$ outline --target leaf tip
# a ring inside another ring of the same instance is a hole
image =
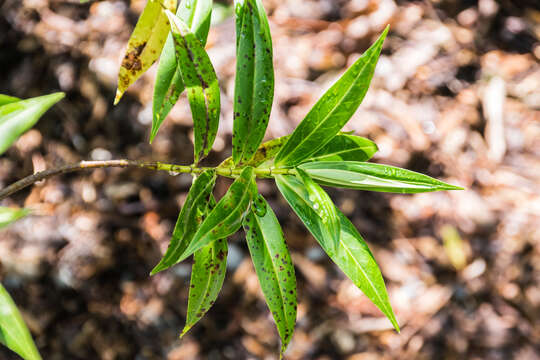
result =
[[[188,325],[187,323],[179,336],[180,339],[182,339],[185,335],[191,328],[192,327]]]
[[[121,99],[123,95],[123,91],[120,91],[120,89],[117,89],[116,95],[114,100],[113,105],[116,106],[119,102]]]
[[[446,184],[446,186],[445,190],[467,190],[466,188],[459,186],[450,184]]]
[[[158,264],[151,270],[150,275],[151,276],[152,276],[166,269],[166,265],[165,265],[161,262]]]

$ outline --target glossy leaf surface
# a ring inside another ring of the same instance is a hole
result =
[[[180,257],[188,246],[197,230],[201,224],[210,202],[212,198],[212,193],[216,180],[216,174],[214,170],[207,170],[195,178],[181,211],[174,229],[170,244],[165,254],[157,266],[151,271],[151,276],[174,265],[179,262]]]
[[[292,337],[296,321],[297,306],[296,287],[296,278],[289,251],[285,242],[280,225],[274,213],[264,198],[260,194],[254,202],[250,211],[244,220],[243,226],[246,233],[247,242],[254,266],[264,295],[275,322],[282,341],[281,354],[284,352]]]
[[[180,69],[177,62],[175,48],[172,34],[169,34],[161,54],[157,71],[153,99],[153,113],[152,128],[150,138],[150,142],[152,142],[165,118],[178,100],[185,87]],[[206,44],[208,34],[209,30],[212,11],[212,0],[183,0],[179,5],[176,15],[185,23],[200,41],[202,45]]]
[[[330,197],[320,186],[311,179],[309,175],[300,168],[297,168],[298,178],[301,180],[308,195],[307,199],[315,213],[318,215],[323,226],[324,231],[331,240],[330,244],[335,251],[339,245],[340,224],[337,213],[337,209]]]
[[[1,207],[0,205],[0,229],[1,229],[23,217],[29,214],[30,211],[27,209],[12,208],[6,207]]]
[[[368,139],[358,136],[346,134],[338,134],[323,147],[309,158],[305,160],[306,162],[331,161],[367,161],[379,150],[375,143]]]
[[[276,167],[297,165],[315,153],[330,141],[350,119],[362,101],[369,87],[382,46],[388,30],[388,26],[379,38],[345,73],[318,101],[295,130],[288,141],[283,147],[276,158]]]
[[[21,135],[35,125],[41,116],[52,106],[64,97],[65,93],[53,93],[53,94],[37,97],[19,101],[10,102],[0,106],[0,155],[6,151],[17,139]]]
[[[389,301],[388,296],[381,273],[370,251],[363,239],[348,219],[337,209],[340,225],[340,240],[336,252],[324,232],[324,225],[313,209],[309,198],[309,194],[301,182],[293,176],[276,176],[276,182],[280,191],[292,208],[328,255],[338,266],[364,293],[381,311],[391,322],[398,332],[399,327]]]
[[[21,356],[24,360],[37,360],[41,359],[30,333],[20,313],[11,297],[4,287],[0,283],[0,342],[7,347]]]
[[[15,102],[20,101],[20,99],[15,97],[10,96],[2,94],[0,94],[0,106],[6,104]]]
[[[387,317],[399,333],[399,326],[392,309],[382,275],[378,266],[372,254],[364,240],[347,217],[338,210],[341,226],[340,246],[336,254],[330,257],[352,281]]]
[[[190,330],[204,315],[214,303],[221,289],[225,277],[228,249],[226,239],[219,239],[202,248],[194,254],[194,259],[191,276],[186,323],[181,335],[182,336]]]
[[[235,86],[234,105],[233,145],[232,156],[235,164],[246,163],[252,158],[262,141],[268,124],[274,93],[274,78],[272,42],[267,18],[264,9],[260,0],[241,0],[236,2],[237,61]]]
[[[130,37],[124,58],[121,65],[118,76],[118,86],[114,103],[117,104],[129,86],[137,80],[159,57],[168,35],[169,31],[169,23],[164,11],[163,7],[172,11],[176,10],[177,0],[148,0],[144,9]]]
[[[184,260],[195,252],[212,242],[219,239],[225,238],[235,233],[241,226],[243,217],[248,209],[250,203],[257,191],[253,167],[246,167],[230,187],[228,191],[211,211],[199,227],[191,242],[181,256],[180,261]]]
[[[416,193],[445,190],[459,190],[463,188],[448,184],[423,174],[404,169],[386,165],[371,163],[351,161],[346,161],[342,162],[316,162],[301,164],[300,168],[304,169],[311,177],[319,183],[326,186],[350,188],[364,190],[384,192],[411,193]]]
[[[194,163],[196,164],[210,152],[218,130],[220,111],[220,91],[216,74],[208,56],[202,44],[183,22],[167,10],[167,15],[170,19],[177,59],[185,85],[193,119],[194,127]]]

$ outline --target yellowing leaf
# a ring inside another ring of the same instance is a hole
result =
[[[158,59],[165,43],[169,32],[169,24],[168,19],[164,11],[166,9],[175,11],[178,0],[148,0],[146,5],[129,40],[127,49],[119,71],[118,80],[118,86],[114,104],[118,103],[126,90],[133,83]]]

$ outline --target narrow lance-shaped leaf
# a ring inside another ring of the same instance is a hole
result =
[[[205,219],[199,227],[191,242],[180,258],[180,262],[185,259],[203,247],[212,242],[219,239],[225,238],[235,233],[241,226],[242,220],[247,210],[252,199],[257,191],[254,171],[252,167],[246,167],[242,171],[239,177],[233,183],[227,192]]]
[[[40,360],[41,358],[31,336],[30,332],[26,326],[20,313],[11,297],[4,287],[0,283],[0,342],[10,349],[18,354],[25,360]]]
[[[264,8],[260,0],[238,0],[236,4],[236,19],[237,59],[234,103],[233,145],[232,154],[234,164],[247,163],[254,155],[262,141],[268,124],[274,93],[274,77],[272,44],[270,30]]]
[[[309,175],[300,168],[297,168],[298,177],[303,184],[308,196],[307,200],[322,224],[323,236],[328,240],[329,248],[335,250],[339,245],[340,223],[337,214],[337,210],[331,199],[325,191],[309,177]]]
[[[202,44],[183,22],[168,10],[167,15],[170,20],[176,52],[178,62],[186,88],[194,125],[194,163],[196,164],[210,152],[218,130],[220,111],[220,91],[216,74],[209,58]]]
[[[119,71],[118,78],[118,86],[114,103],[117,104],[129,86],[137,80],[158,59],[167,38],[169,31],[169,25],[163,7],[172,11],[176,10],[177,0],[148,0],[144,9],[129,40],[126,52]]]
[[[179,262],[180,257],[188,246],[203,220],[204,215],[207,211],[207,207],[211,198],[216,179],[216,174],[215,170],[206,170],[195,178],[184,204],[178,217],[169,246],[165,254],[161,260],[152,271],[151,276],[174,265]]]
[[[318,101],[295,130],[288,141],[283,147],[276,158],[276,167],[297,165],[315,153],[326,144],[337,134],[353,115],[362,101],[369,87],[382,46],[384,40],[388,31],[388,26],[379,38],[345,73]]]
[[[18,137],[35,125],[41,116],[52,106],[63,98],[66,94],[58,92],[48,95],[17,101],[10,102],[0,106],[0,155],[6,151]]]
[[[338,266],[364,293],[381,311],[391,322],[398,332],[399,326],[392,310],[382,276],[373,256],[363,239],[350,222],[341,212],[337,210],[340,223],[340,241],[336,252],[332,250],[331,245],[323,231],[324,225],[313,209],[309,198],[309,194],[301,182],[293,176],[287,175],[280,175],[275,178],[280,191],[291,207],[325,251]]]
[[[25,216],[29,214],[30,211],[27,209],[21,209],[4,207],[0,207],[0,229],[1,229]]]
[[[204,315],[214,303],[222,287],[225,276],[228,249],[226,239],[218,239],[195,252],[192,269],[189,294],[186,324],[182,332],[181,337],[187,333]]]
[[[160,57],[155,83],[153,99],[153,115],[152,128],[150,138],[150,142],[152,142],[158,131],[161,125],[185,88],[181,72],[177,62],[175,48],[172,34],[169,34]],[[178,7],[176,15],[187,25],[203,45],[206,44],[208,34],[210,26],[213,0],[182,0]]]
[[[300,165],[312,178],[322,185],[383,192],[412,193],[416,193],[445,190],[463,190],[460,187],[448,184],[423,174],[404,169],[386,165],[372,163],[351,161],[344,161],[342,162],[313,162]]]
[[[295,327],[297,310],[296,281],[294,270],[289,251],[285,242],[280,225],[273,211],[262,196],[258,195],[253,202],[251,210],[246,216],[243,224],[249,249],[259,282],[269,308],[272,314],[282,341],[281,352],[282,356],[290,341]]]

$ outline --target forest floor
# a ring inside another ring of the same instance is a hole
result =
[[[290,247],[298,276],[298,323],[286,359],[351,360],[394,359],[540,359],[540,44],[540,8],[535,0],[422,1],[366,0],[263,0],[269,14],[275,50],[276,94],[267,139],[290,133],[328,86],[359,56],[389,23],[391,28],[368,95],[346,129],[374,140],[381,148],[373,160],[422,172],[468,189],[464,191],[403,195],[331,189],[330,195],[363,234],[380,265],[402,331],[398,335],[379,311],[326,257],[268,180],[258,186],[277,214]],[[72,174],[48,180],[10,198],[2,204],[31,207],[35,214],[0,232],[0,278],[20,306],[44,359],[276,359],[279,339],[258,284],[241,232],[230,239],[228,271],[223,290],[213,308],[181,341],[177,338],[184,324],[190,272],[189,261],[151,278],[148,274],[165,249],[192,178],[139,170],[110,169]],[[192,127],[187,99],[181,98],[151,146],[148,142],[155,66],[130,89],[119,105],[113,108],[117,72],[128,37],[146,1],[109,1],[81,3],[77,0],[4,0],[0,7],[0,92],[25,98],[63,90],[68,94],[0,159],[0,188],[37,170],[85,159],[131,158],[189,164],[192,158]],[[206,164],[217,164],[230,154],[235,58],[234,25],[229,6],[216,10],[222,21],[210,30],[208,48],[222,87],[222,117],[218,139]],[[223,195],[230,181],[219,180],[216,195]],[[0,349],[0,359],[16,359],[6,349]]]

